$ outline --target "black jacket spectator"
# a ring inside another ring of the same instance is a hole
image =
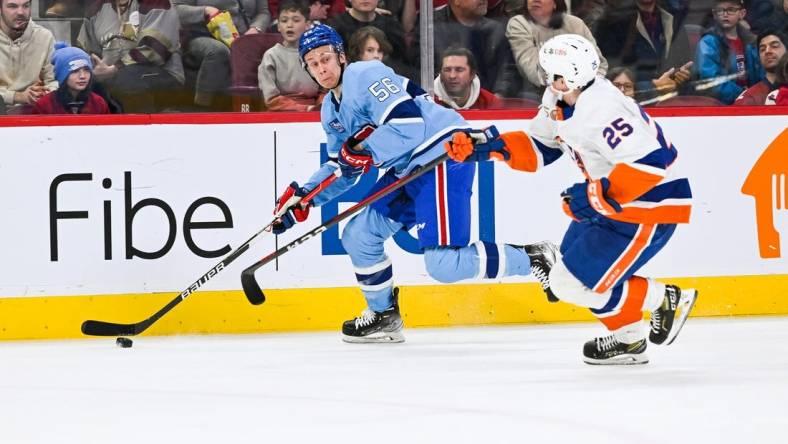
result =
[[[611,66],[627,66],[635,72],[640,89],[654,87],[650,80],[658,78],[666,71],[673,67],[677,68],[694,59],[694,54],[691,53],[688,37],[681,23],[674,16],[658,6],[650,16],[633,6],[623,13],[611,11],[599,24],[596,31],[597,44]]]
[[[504,96],[513,97],[518,95],[521,84],[521,80],[514,61],[510,45],[505,35],[505,27],[501,22],[485,17],[480,17],[473,26],[465,26],[456,19],[450,4],[434,13],[434,46],[435,60],[439,61],[444,51],[450,47],[464,47],[471,51],[478,63],[478,74],[483,88]]]

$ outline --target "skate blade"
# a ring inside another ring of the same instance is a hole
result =
[[[613,358],[605,359],[596,359],[583,356],[584,362],[590,365],[636,365],[647,364],[649,361],[648,355],[642,354],[625,354],[617,356]]]
[[[681,295],[677,310],[681,312],[674,321],[673,327],[669,333],[665,345],[670,345],[676,338],[681,330],[696,302],[699,292],[694,289],[681,290]]]
[[[401,343],[405,341],[404,335],[401,330],[396,332],[380,332],[370,335],[361,337],[342,335],[342,340],[347,343]]]

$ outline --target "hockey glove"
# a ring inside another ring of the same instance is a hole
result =
[[[355,178],[367,172],[374,163],[372,155],[369,151],[363,148],[362,141],[372,134],[375,128],[370,125],[365,125],[362,129],[346,140],[340,151],[338,161],[343,177],[350,178]]]
[[[561,193],[563,200],[563,209],[565,213],[573,219],[579,222],[584,222],[598,215],[607,216],[623,211],[621,207],[616,201],[611,198],[607,197],[606,193],[610,187],[610,181],[604,177],[598,180],[588,181],[582,183],[578,183]]]
[[[297,223],[305,221],[309,214],[311,203],[304,206],[300,202],[302,198],[308,194],[307,190],[299,186],[297,182],[292,182],[277,200],[274,215],[280,218],[272,225],[272,231],[278,235],[283,233]]]
[[[455,132],[450,140],[444,143],[445,149],[451,158],[457,162],[476,162],[490,160],[510,160],[510,153],[505,147],[505,142],[500,138],[500,134],[495,126],[491,126],[481,130],[473,130],[465,132]]]

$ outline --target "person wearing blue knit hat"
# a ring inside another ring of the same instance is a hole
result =
[[[46,95],[35,104],[32,114],[109,114],[109,109],[105,100],[90,90],[93,76],[93,66],[89,55],[84,51],[78,48],[69,46],[63,42],[56,42],[51,62],[54,66],[55,77],[59,84],[59,88]]]

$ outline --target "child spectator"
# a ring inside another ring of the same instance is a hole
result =
[[[373,60],[378,60],[390,67],[397,73],[405,77],[414,78],[416,74],[413,67],[392,56],[394,50],[393,46],[382,30],[374,26],[364,26],[353,33],[346,45],[348,58],[349,62]]]
[[[52,57],[52,64],[54,68],[55,77],[60,85],[58,89],[49,93],[36,102],[32,111],[33,114],[109,114],[108,106],[104,99],[90,90],[93,75],[92,71],[93,67],[89,55],[81,49],[69,46],[61,41],[55,45],[55,50]]]
[[[779,62],[781,58],[786,52],[786,44],[788,44],[788,36],[778,31],[765,31],[758,36],[757,43],[759,54],[760,62],[765,71],[765,78],[747,89],[735,100],[734,105],[763,105],[768,94],[776,88],[775,84],[779,68]]]
[[[408,77],[413,81],[415,73],[411,70],[405,72],[400,68],[414,66],[411,62],[411,55],[406,44],[404,26],[395,18],[389,15],[379,14],[376,10],[377,0],[350,0],[350,8],[346,11],[329,19],[328,24],[336,30],[347,44],[355,32],[364,26],[373,26],[381,29],[392,46],[392,53],[390,58],[395,64],[389,64],[398,74]]]
[[[741,0],[716,0],[713,10],[715,23],[700,40],[697,51],[697,66],[700,79],[712,79],[712,82],[718,79],[720,83],[712,88],[711,94],[726,104],[731,104],[746,88],[755,84],[764,78],[764,72],[759,60],[758,50],[755,46],[755,36],[746,28],[740,24],[746,13]],[[731,76],[736,78],[725,80],[725,76]]]
[[[299,38],[311,25],[309,19],[309,7],[303,2],[296,0],[287,0],[279,5],[278,20],[278,29],[283,38],[283,42],[277,44],[265,52],[261,63],[258,69],[259,86],[263,93],[263,97],[267,108],[272,111],[312,111],[318,107],[322,97],[319,93],[319,87],[303,68],[301,62],[298,51]]]
[[[352,35],[348,45],[348,56],[350,62],[376,60],[383,61],[392,53],[392,47],[385,35],[381,30],[372,26],[367,26],[361,28]]]

